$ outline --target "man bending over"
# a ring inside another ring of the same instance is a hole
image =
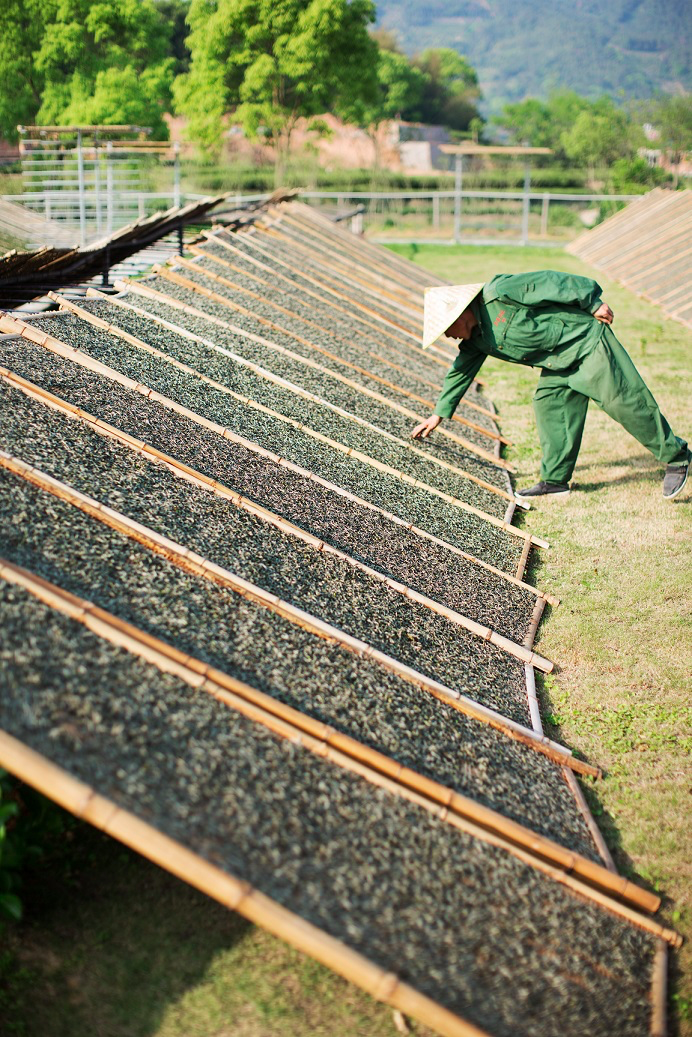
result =
[[[540,482],[518,494],[524,497],[567,495],[581,441],[590,398],[666,465],[662,496],[671,500],[684,488],[692,455],[685,441],[675,436],[629,356],[611,330],[614,314],[602,299],[600,286],[593,280],[556,271],[542,271],[516,275],[498,275],[486,284],[426,288],[423,345],[427,349],[442,333],[459,341],[459,353],[447,374],[434,413],[414,428],[411,438],[425,438],[446,418],[450,418],[488,356],[541,369],[533,401],[542,452]]]

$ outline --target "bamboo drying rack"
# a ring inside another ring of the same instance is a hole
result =
[[[53,292],[48,292],[49,297],[80,316],[85,321],[110,332],[138,347],[156,355],[161,359],[212,386],[218,391],[230,396],[248,406],[259,409],[285,423],[293,420],[247,396],[237,393],[225,385],[210,378],[199,371],[138,339],[98,318]],[[288,390],[292,394],[326,409],[354,423],[375,431],[384,438],[396,441],[398,445],[408,445],[384,430],[378,428],[319,397],[310,391],[287,380],[263,367],[245,359],[223,347],[212,345],[213,349],[256,374],[263,379]],[[439,465],[450,469],[462,478],[472,482],[488,492],[509,500],[514,500],[513,495],[441,459],[429,458]],[[301,425],[302,430],[314,435],[318,434],[307,426]],[[423,451],[413,450],[426,456]]]
[[[0,730],[0,765],[74,815],[114,838],[172,874],[349,980],[375,998],[417,1019],[446,1037],[492,1037],[488,1033],[463,1020],[341,942],[277,903],[250,885],[209,862],[98,793],[94,789]]]
[[[677,947],[680,936],[631,907],[656,912],[661,899],[610,871],[455,791],[423,776],[388,757],[207,664],[180,651],[160,639],[32,573],[0,558],[0,579],[20,587],[52,609],[71,618],[107,642],[124,649],[163,672],[174,675],[196,691],[206,693],[279,736],[397,796],[407,799],[472,837],[503,850],[581,896]]]
[[[406,681],[465,714],[501,731],[508,736],[527,745],[551,759],[590,777],[600,778],[600,770],[573,757],[570,750],[524,726],[414,670],[373,647],[290,604],[213,563],[202,559],[189,550],[94,501],[90,513],[125,533],[133,532],[139,541],[183,567],[231,589],[265,606],[321,637],[339,644],[361,657],[370,658]],[[149,460],[156,460],[182,478],[225,498],[223,490],[206,476],[197,481],[185,466],[169,460],[157,450],[91,416],[5,369],[0,367],[0,378],[42,404],[88,425],[98,434],[122,444]],[[15,473],[30,478],[47,490],[51,485],[60,486],[72,504],[80,500],[83,511],[91,502],[90,498],[42,473],[21,461],[2,454],[2,467],[13,467]]]
[[[510,640],[487,627],[380,573],[376,570],[289,522],[269,510],[224,486],[226,497],[238,507],[258,517],[284,532],[296,537],[316,550],[337,557],[353,568],[375,579],[402,596],[417,603],[483,640],[487,641],[525,663],[530,663],[544,672],[551,672],[554,664],[531,650]],[[33,326],[10,318],[0,318],[0,331],[6,326],[5,321],[13,321],[21,335],[70,360],[125,387],[139,392],[155,402],[164,402],[167,407],[218,434],[223,438],[228,430],[195,414],[111,369],[78,350],[42,332],[36,332]],[[203,474],[188,468],[198,480]],[[176,460],[165,455],[169,465]]]
[[[223,228],[223,230],[207,232],[207,238],[258,265],[264,270],[274,274],[274,268],[239,248],[232,243],[236,237],[256,253],[269,263],[275,264],[293,272],[291,265],[268,248],[266,242],[260,242],[255,235],[248,234],[237,235]],[[311,276],[306,271],[300,270],[300,277],[318,289],[322,297],[327,294],[348,305],[348,310],[341,306],[337,307],[357,319],[362,319],[353,311],[358,309],[358,303],[325,283]],[[476,402],[465,398],[464,406],[490,417],[494,417],[491,411]],[[416,378],[434,390],[439,391],[439,382],[430,380],[416,372]],[[381,357],[381,362],[397,371],[405,371],[403,367]],[[373,319],[386,323],[382,317],[373,311],[367,310]],[[485,384],[477,379],[473,379],[478,384]],[[365,312],[361,306],[361,311]]]
[[[414,534],[452,552],[543,599],[554,607],[560,604],[559,599],[488,563],[429,533],[370,502],[360,498],[336,484],[327,481],[313,473],[257,445],[238,436],[237,440],[248,449],[340,495],[358,505],[381,515],[389,521],[402,526]],[[90,287],[87,292],[88,297],[106,301],[112,306],[134,313],[195,342],[200,343],[252,369],[256,366],[249,361],[184,328],[136,306],[122,296],[110,296]],[[66,310],[78,313],[95,324],[98,319],[70,301],[54,293],[49,293]],[[111,324],[106,326],[109,332],[135,344],[139,341],[115,325]],[[120,282],[126,293],[129,287],[126,283]],[[152,353],[155,348],[143,343]],[[52,316],[56,314],[62,311],[53,311]],[[505,524],[509,524],[506,517]]]
[[[314,366],[359,392],[384,404],[400,413],[412,418],[419,418],[419,414],[372,390],[319,365]],[[314,346],[320,353],[334,358],[376,382],[394,390],[409,399],[423,404],[431,409],[435,404],[430,400],[420,396],[343,359],[328,352],[321,347]],[[269,283],[233,264],[207,252],[199,246],[191,246],[188,251],[192,253],[196,259],[206,260],[259,281],[263,286],[271,287]],[[499,434],[467,419],[454,415],[456,421],[503,445],[512,445],[509,440]],[[213,281],[235,288],[234,282],[210,271],[194,263],[178,258],[175,262],[175,266],[192,269],[202,273]],[[466,441],[442,428],[441,433],[464,447]]]
[[[329,438],[248,398],[239,397],[248,405],[281,421],[340,452],[345,454],[416,488],[424,490],[454,506],[475,515],[484,521],[522,540],[530,539],[532,546],[546,548],[550,547],[547,542],[447,494],[379,461]],[[79,351],[42,332],[38,332],[28,323],[0,313],[0,331],[4,330],[9,334],[21,334],[38,344],[59,353],[92,370],[98,370],[93,365],[99,365],[98,369],[103,375],[141,393],[197,423],[216,430],[223,428],[154,391],[93,360]],[[142,296],[158,294],[126,282],[119,282]],[[236,434],[227,428],[223,433],[226,438],[231,438]],[[206,377],[190,369],[200,379],[209,381]],[[231,394],[232,390],[220,385],[222,391]],[[24,330],[16,330],[24,323]],[[162,354],[169,362],[170,358]]]
[[[249,317],[261,324],[290,337],[313,349],[340,360],[335,354],[329,354],[321,347],[317,347],[308,340],[303,338],[275,323],[234,302],[228,297],[205,287],[176,273],[170,268],[156,265],[152,269],[153,273],[161,278],[202,296],[233,311]],[[391,439],[415,453],[434,461],[442,466],[458,473],[464,471],[456,466],[433,457],[416,447],[408,441],[400,438],[351,414],[321,400],[322,404],[337,411],[357,424],[373,429],[385,438]],[[449,431],[443,430],[447,438],[456,442],[469,452],[497,467],[512,471],[511,466],[491,452]],[[363,395],[374,395],[372,390],[363,391],[362,386],[352,383]],[[380,397],[378,393],[379,402],[389,403],[385,397]],[[414,413],[414,418],[420,417]]]

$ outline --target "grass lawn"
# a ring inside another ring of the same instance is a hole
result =
[[[590,413],[570,499],[536,504],[523,520],[524,527],[552,543],[534,564],[532,579],[563,602],[543,620],[539,650],[558,664],[558,672],[545,679],[540,690],[547,732],[605,770],[604,780],[585,789],[620,870],[663,894],[662,918],[688,937],[672,964],[671,1032],[692,1035],[690,824],[692,721],[690,714],[690,489],[673,503],[661,500],[662,469],[619,427],[594,407]],[[0,1035],[9,1037],[396,1037],[393,1013],[337,977],[85,826],[75,825],[66,844],[29,879],[26,922],[8,933],[0,952]],[[557,249],[465,249],[424,246],[395,249],[458,284],[488,279],[493,273],[553,267],[597,277],[616,316],[615,328],[676,430],[692,437],[688,378],[692,334],[654,308]],[[505,432],[515,443],[507,452],[520,486],[538,477],[539,452],[530,402],[537,375],[531,370],[490,360],[483,368]],[[410,1033],[430,1037],[430,1031],[411,1023]]]

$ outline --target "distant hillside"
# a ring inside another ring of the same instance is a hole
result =
[[[506,102],[521,100],[527,96],[545,97],[553,88],[568,88],[590,98],[605,92],[613,96],[646,98],[656,91],[692,90],[692,4],[687,0],[577,0],[377,0],[378,25],[395,31],[403,48],[409,55],[429,47],[451,46],[465,54],[478,71],[488,114],[498,112]]]

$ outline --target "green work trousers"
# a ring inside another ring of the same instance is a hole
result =
[[[585,358],[573,367],[563,371],[542,370],[533,401],[542,450],[541,479],[553,483],[568,483],[572,475],[580,447],[589,401],[593,400],[610,416],[619,423],[660,461],[666,464],[684,464],[689,455],[686,442],[675,436],[651,393],[636,369],[630,357],[609,328],[605,328],[601,341]]]

